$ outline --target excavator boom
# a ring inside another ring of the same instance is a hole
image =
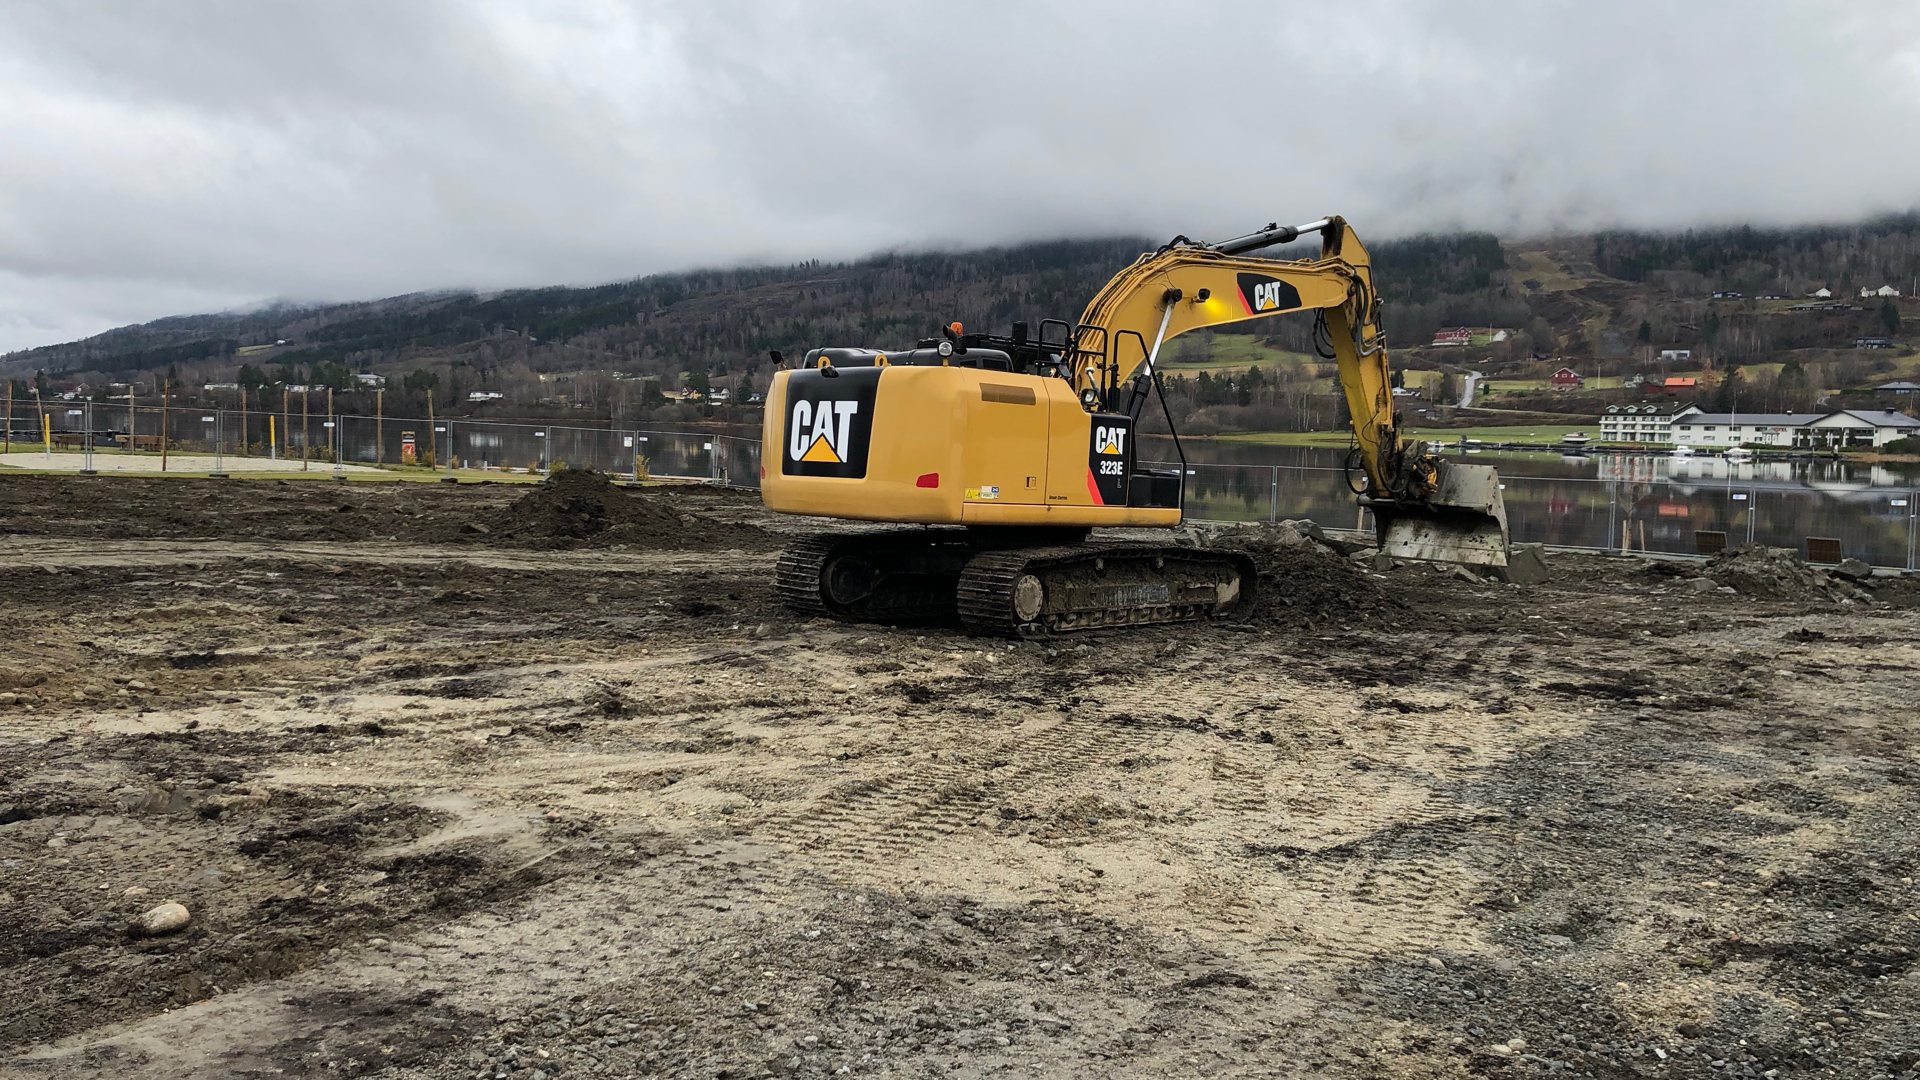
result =
[[[1507,564],[1508,532],[1498,475],[1492,467],[1445,462],[1432,447],[1404,438],[1391,389],[1391,369],[1369,254],[1341,217],[1333,216],[1298,226],[1273,226],[1210,246],[1179,238],[1118,273],[1089,303],[1076,329],[1073,379],[1082,392],[1107,400],[1145,367],[1149,373],[1164,342],[1194,329],[1305,311],[1317,312],[1316,346],[1336,362],[1355,442],[1349,464],[1361,502],[1373,511],[1381,546],[1398,557],[1504,568]],[[1317,233],[1323,242],[1319,258],[1286,261],[1256,257],[1250,253]]]

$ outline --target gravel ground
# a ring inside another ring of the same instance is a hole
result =
[[[0,1006],[0,1075],[44,1078],[312,1075],[410,1078],[656,1076],[1914,1077],[1920,1070],[1919,946],[1920,625],[1911,581],[1852,584],[1744,563],[1713,575],[1600,557],[1556,557],[1548,584],[1520,589],[1410,566],[1378,572],[1288,538],[1264,550],[1268,597],[1250,621],[1015,643],[974,640],[947,626],[900,629],[790,621],[771,602],[772,538],[803,526],[723,492],[649,493],[646,533],[502,535],[472,526],[525,520],[521,487],[0,478],[0,587],[8,623],[0,689],[0,957],[14,991]],[[157,932],[140,924],[169,901],[188,909],[186,926]]]

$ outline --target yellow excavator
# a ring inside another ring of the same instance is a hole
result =
[[[779,354],[765,405],[761,462],[763,502],[777,512],[889,523],[890,529],[822,531],[791,544],[777,563],[776,586],[784,603],[801,612],[858,621],[903,622],[957,617],[973,633],[1032,636],[1089,628],[1199,620],[1246,610],[1255,589],[1256,567],[1244,554],[1159,541],[1089,539],[1092,528],[1174,528],[1182,519],[1186,456],[1174,437],[1180,468],[1144,465],[1137,441],[1144,409],[1156,395],[1170,429],[1173,422],[1156,363],[1166,341],[1194,329],[1304,311],[1316,312],[1315,343],[1336,365],[1353,427],[1348,483],[1373,516],[1382,549],[1398,557],[1505,568],[1509,549],[1505,511],[1495,470],[1441,460],[1430,447],[1402,437],[1369,254],[1342,218],[1330,217],[1297,226],[1272,225],[1232,240],[1207,245],[1179,237],[1119,272],[1092,298],[1077,324],[1047,319],[1034,334],[1018,322],[1007,337],[965,333],[957,323],[910,349],[815,348],[790,369]],[[1319,259],[1279,260],[1251,254],[1317,232],[1322,240]]]

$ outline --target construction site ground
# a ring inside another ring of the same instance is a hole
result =
[[[697,1076],[1913,1077],[1920,1068],[1920,706],[1920,619],[1911,582],[1881,579],[1865,597],[1789,566],[1723,576],[1598,556],[1555,556],[1548,583],[1520,588],[1410,565],[1378,572],[1288,534],[1262,549],[1264,599],[1248,620],[1033,641],[976,640],[947,625],[903,629],[794,620],[773,604],[770,575],[782,539],[819,523],[768,515],[748,493],[645,490],[20,476],[0,488],[0,1075],[38,1078],[280,1076],[482,1077]],[[191,912],[186,928],[152,936],[137,921],[170,900]]]

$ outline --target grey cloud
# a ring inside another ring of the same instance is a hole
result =
[[[119,323],[270,298],[343,299],[430,288],[592,282],[696,265],[858,255],[880,249],[1117,233],[1226,235],[1270,219],[1344,212],[1372,236],[1461,227],[1528,232],[1617,224],[1652,226],[1846,219],[1915,205],[1920,111],[1920,8],[1786,3],[1397,2],[1180,5],[1137,3],[716,3],[606,0],[542,3],[202,0],[110,6],[15,0],[0,10],[0,350],[62,340]]]

